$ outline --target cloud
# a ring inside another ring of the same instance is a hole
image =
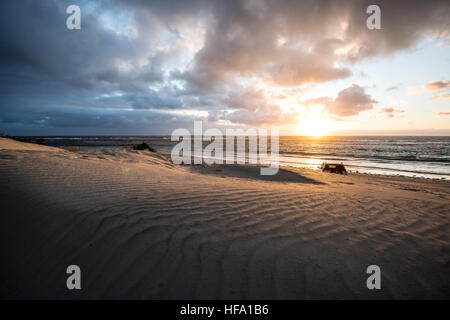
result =
[[[431,81],[423,85],[423,89],[429,91],[437,91],[446,89],[450,88],[450,81]]]
[[[390,91],[399,90],[399,85],[396,85],[394,86],[389,87],[385,90]]]
[[[322,97],[314,99],[310,99],[305,102],[308,104],[320,104],[324,105],[326,111],[331,114],[343,117],[353,116],[357,115],[361,112],[373,109],[373,105],[378,102],[368,94],[366,94],[364,88],[363,88],[356,84],[352,84],[351,86],[339,92],[337,97],[333,99],[326,97]]]
[[[297,114],[290,112],[283,112],[279,105],[269,102],[265,91],[261,89],[250,88],[243,92],[239,91],[233,91],[224,101],[226,107],[232,111],[224,114],[223,112],[220,119],[229,121],[235,123],[250,125],[279,125],[295,123]]]
[[[432,98],[436,99],[448,99],[450,98],[450,94],[448,93],[440,93],[438,94]]]
[[[75,107],[67,108],[49,107],[36,109],[31,106],[29,107],[24,107],[19,110],[12,108],[3,111],[0,117],[0,121],[2,124],[2,130],[14,130],[23,135],[33,135],[33,132],[39,131],[42,134],[48,134],[52,135],[56,131],[63,135],[78,135],[82,129],[82,134],[107,135],[130,134],[169,134],[176,128],[189,128],[195,119],[193,115],[172,114],[158,111],[136,110],[132,112],[120,110],[114,110],[103,108],[89,108]]]
[[[406,112],[404,110],[396,109],[392,107],[385,107],[380,110],[380,113],[386,114],[388,118],[393,118],[395,115],[395,113],[402,113]]]
[[[229,113],[221,117],[223,120],[227,120],[233,123],[242,124],[253,126],[269,125],[272,126],[292,124],[295,123],[295,115],[278,112],[273,110],[269,111],[261,111],[253,112],[246,110],[238,110]]]
[[[450,112],[439,112],[439,115],[450,115]]]
[[[408,93],[411,94],[419,94],[427,91],[430,92],[440,91],[443,90],[450,89],[450,81],[445,81],[439,80],[441,81],[431,81],[421,86],[423,87],[412,86],[408,87]],[[450,96],[446,93],[439,93],[439,94],[433,97],[433,98],[438,99],[446,99]]]
[[[372,3],[368,1],[355,1],[344,4],[340,1],[234,1],[229,1],[213,7],[214,23],[207,33],[204,46],[196,55],[193,68],[185,72],[184,78],[199,90],[210,90],[215,89],[225,82],[232,81],[233,76],[256,76],[265,78],[277,85],[286,86],[328,81],[347,77],[352,73],[348,68],[335,66],[337,62],[355,62],[369,57],[388,54],[409,48],[424,36],[448,36],[449,24],[447,17],[450,12],[450,5],[444,1],[434,1],[425,3],[421,1],[378,1],[382,11],[383,28],[374,32],[366,28],[366,8]]]
[[[298,52],[296,49],[291,51],[287,51],[280,55],[277,59],[278,62],[272,64],[267,68],[268,74],[268,80],[279,86],[294,86],[309,83],[317,83],[350,77],[351,71],[347,68],[341,68],[335,67],[332,55],[321,53],[312,53]]]

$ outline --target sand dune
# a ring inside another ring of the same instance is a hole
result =
[[[2,298],[135,298],[280,299],[327,298],[450,298],[450,229],[449,182],[399,177],[388,177],[353,174],[346,176],[333,175],[308,170],[283,168],[277,177],[261,177],[252,166],[175,166],[162,155],[141,151],[71,151],[17,142],[0,137],[1,267],[0,293]],[[82,290],[66,290],[66,267],[72,264],[80,265],[82,272]],[[382,290],[366,289],[366,267],[372,264],[380,265],[382,273]]]

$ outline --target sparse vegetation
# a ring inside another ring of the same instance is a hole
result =
[[[148,150],[152,152],[156,152],[156,149],[155,149],[147,144],[148,143],[142,142],[141,144],[135,145],[133,146],[133,150]]]
[[[41,145],[46,145],[47,143],[43,138],[39,138],[34,142]]]

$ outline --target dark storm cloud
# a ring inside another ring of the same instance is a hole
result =
[[[171,121],[189,121],[189,117],[174,118],[170,111],[193,108],[207,111],[211,120],[226,120],[239,123],[288,123],[293,115],[283,113],[277,104],[269,102],[250,80],[257,78],[274,87],[288,87],[344,79],[351,75],[352,64],[370,57],[385,55],[409,48],[425,36],[448,37],[450,28],[450,6],[448,1],[348,1],[284,0],[276,1],[238,0],[216,1],[202,0],[180,1],[76,1],[82,10],[82,30],[68,31],[65,26],[66,7],[74,1],[23,1],[1,1],[0,20],[0,128],[18,128],[28,125],[32,128],[55,128],[55,134],[65,127],[76,128],[119,128],[132,133],[134,128]],[[373,107],[374,100],[356,85],[348,88],[334,100],[327,100],[328,112],[341,116],[354,115]],[[382,29],[373,31],[366,28],[366,7],[371,4],[379,4],[382,14]]]
[[[417,41],[425,36],[448,37],[450,30],[450,22],[448,18],[450,11],[450,6],[449,2],[445,0],[427,1],[414,0],[386,1],[372,1],[352,1],[348,11],[349,23],[345,36],[347,40],[356,39],[357,46],[349,53],[348,58],[352,60],[356,60],[381,54],[388,54],[400,50],[409,48]],[[357,14],[372,4],[378,4],[381,10],[382,20],[382,29],[375,32],[361,27],[365,22],[366,17]]]
[[[83,10],[82,30],[71,32],[65,28],[65,20],[67,16],[64,11],[69,2],[59,1],[7,1],[2,3],[0,22],[0,36],[2,40],[0,62],[2,66],[26,66],[36,73],[47,75],[55,80],[66,82],[70,85],[93,89],[102,88],[106,79],[96,80],[106,72],[112,63],[114,58],[120,57],[129,59],[137,57],[144,45],[132,45],[129,41],[104,30],[99,25],[98,17]]]
[[[191,126],[196,117],[181,115],[176,115],[154,111],[144,111],[136,110],[132,112],[120,110],[115,110],[100,108],[64,107],[56,107],[36,108],[27,106],[19,109],[15,109],[7,110],[0,115],[0,122],[2,122],[4,128],[15,130],[20,134],[25,135],[34,135],[36,131],[43,135],[53,134],[54,130],[57,130],[58,134],[65,135],[90,135],[97,134],[104,135],[131,134],[161,134],[170,135],[175,128]]]

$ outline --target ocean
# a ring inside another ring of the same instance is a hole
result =
[[[450,136],[336,136],[318,137],[280,136],[279,141],[279,152],[280,166],[287,166],[317,169],[323,161],[343,163],[349,171],[374,174],[410,176],[450,180]],[[92,149],[130,148],[135,144],[146,142],[161,152],[170,153],[176,141],[172,142],[168,136],[99,136],[57,137],[42,137],[47,141],[48,145],[60,147],[76,147]]]

